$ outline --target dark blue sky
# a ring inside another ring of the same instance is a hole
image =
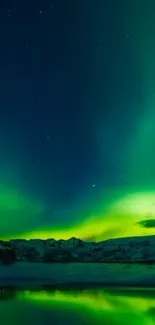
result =
[[[114,187],[121,187],[126,181],[124,153],[129,139],[134,129],[143,98],[140,67],[135,45],[136,39],[131,18],[141,6],[140,1],[128,0],[84,0],[59,0],[29,1],[1,1],[0,9],[0,121],[1,179],[12,187],[15,187],[44,202],[51,213],[44,214],[44,221],[62,218],[68,214],[67,218],[72,218],[67,211],[82,209],[83,204],[89,206],[90,211],[97,205],[103,191]]]

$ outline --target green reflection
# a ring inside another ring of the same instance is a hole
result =
[[[155,322],[155,290],[146,291],[148,290],[125,290],[121,291],[117,290],[110,291],[102,289],[74,291],[70,290],[66,291],[57,290],[49,291],[16,291],[9,289],[0,291],[0,312],[2,321],[9,325],[13,324],[13,319],[16,319],[16,323],[17,325],[23,316],[22,324],[25,325],[33,321],[33,325],[44,324],[41,320],[46,315],[48,321],[52,321],[52,317],[55,317],[55,322],[62,324],[67,324],[71,321],[75,324],[83,324],[83,315],[88,320],[89,318],[89,324],[124,325],[133,324],[140,325],[153,325]],[[12,316],[14,318],[11,318],[7,310],[11,310]],[[6,303],[7,297],[8,295],[8,302]],[[6,304],[4,305],[4,299]],[[26,312],[26,317],[24,316]]]

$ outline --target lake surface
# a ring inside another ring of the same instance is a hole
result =
[[[134,287],[141,286],[155,286],[155,265],[138,264],[108,263],[47,263],[30,263],[20,262],[9,266],[0,265],[0,287],[3,287],[7,286],[19,288],[32,287],[39,287],[43,284],[50,285],[67,285],[71,287],[76,284],[77,285],[83,284],[87,286],[89,285],[108,286],[130,286]]]
[[[11,288],[6,288],[4,289],[0,289],[0,320],[1,324],[10,325],[31,325],[43,325],[47,324],[66,325],[70,324],[77,325],[98,325],[102,324],[109,325],[126,325],[130,324],[134,325],[151,325],[155,324],[155,290],[151,289],[133,288],[114,288],[106,289],[101,288],[73,290],[75,289],[65,290],[23,290],[18,291]]]

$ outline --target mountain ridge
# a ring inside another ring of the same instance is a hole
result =
[[[122,237],[123,238],[110,239],[99,242],[87,242],[77,238],[73,237],[67,240],[57,240],[50,238],[45,240],[37,239],[31,239],[27,240],[23,239],[17,239],[6,241],[0,240],[0,264],[9,264],[17,262],[42,262],[46,263],[59,262],[91,262],[102,263],[106,262],[125,263],[155,263],[155,234],[150,236]]]

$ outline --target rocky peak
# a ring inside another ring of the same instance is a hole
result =
[[[29,262],[50,262],[48,263],[57,262],[117,262],[121,263],[130,262],[138,262],[151,263],[155,262],[155,236],[148,236],[146,237],[136,237],[113,239],[97,243],[93,242],[85,242],[77,238],[73,237],[67,240],[59,240],[51,239],[43,240],[37,239],[25,240],[21,240],[0,241],[0,264],[9,264],[17,261],[22,262],[26,261]]]

